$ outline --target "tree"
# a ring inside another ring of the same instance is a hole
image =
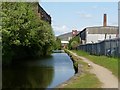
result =
[[[80,43],[80,37],[78,36],[73,37],[69,42],[68,47],[70,49],[74,49],[75,48],[74,45],[77,47]],[[74,40],[75,42],[73,42]],[[75,44],[76,43],[76,46]]]
[[[2,30],[1,28],[2,34],[2,45],[3,53],[2,51],[3,58],[3,62],[8,63],[12,62],[10,60],[23,58],[28,57],[34,57],[44,55],[48,55],[52,51],[54,42],[55,40],[54,35],[52,29],[52,28],[47,22],[40,20],[40,18],[35,14],[34,10],[34,6],[35,4],[23,2],[3,2],[2,5],[2,11],[0,12],[2,17]]]
[[[61,39],[57,37],[56,36],[55,47],[54,49],[57,50],[61,50]]]
[[[78,42],[76,41],[72,41],[71,44],[72,49],[76,49],[78,45]]]

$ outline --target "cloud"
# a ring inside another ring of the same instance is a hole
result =
[[[92,15],[87,13],[77,12],[78,16],[79,14],[81,18],[86,19],[91,19],[93,16]]]
[[[66,25],[58,26],[60,25],[52,25],[55,35],[58,35],[63,34],[71,31],[70,30]]]

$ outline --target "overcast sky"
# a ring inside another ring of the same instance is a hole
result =
[[[106,13],[107,15],[107,25],[110,26],[118,26],[118,3],[116,2],[41,2],[40,4],[44,9],[52,18],[52,25],[54,32],[56,36],[62,34],[69,32],[70,32],[75,29],[78,29],[76,30],[81,31],[83,28],[91,26],[102,26],[103,24],[103,14]]]

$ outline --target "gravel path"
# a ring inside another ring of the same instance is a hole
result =
[[[90,72],[95,74],[97,76],[101,83],[102,82],[103,83],[102,88],[118,88],[118,81],[117,77],[115,77],[112,73],[112,72],[105,68],[99,65],[94,63],[88,59],[84,57],[80,56],[79,57],[76,53],[70,52],[72,53],[76,56],[83,60],[85,62],[91,65],[92,69],[91,68]]]

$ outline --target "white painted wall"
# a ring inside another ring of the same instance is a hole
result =
[[[105,40],[105,34],[87,34],[86,40],[87,38],[86,43],[93,43],[91,42],[95,43]],[[110,39],[110,35],[111,37],[111,39],[116,38],[116,34],[107,34],[106,37],[106,39]]]
[[[68,37],[68,41],[71,41],[69,40],[73,38],[72,37]]]
[[[66,41],[61,41],[62,44],[68,44],[70,42]]]

